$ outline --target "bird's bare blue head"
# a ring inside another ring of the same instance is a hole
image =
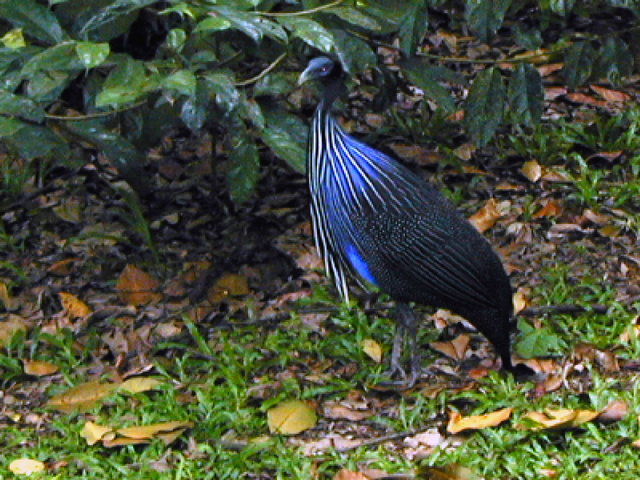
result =
[[[324,93],[323,104],[328,107],[337,96],[341,94],[344,88],[344,72],[341,63],[325,56],[315,58],[310,61],[307,67],[300,76],[298,83],[300,85],[311,80],[318,80],[324,88]]]

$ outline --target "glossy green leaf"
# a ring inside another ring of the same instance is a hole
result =
[[[254,139],[251,137],[243,126],[238,125],[231,128],[231,139],[232,143],[229,160],[231,163],[231,167],[227,175],[227,184],[229,189],[230,195],[234,202],[240,204],[248,200],[252,194],[259,177],[259,157],[257,148]]]
[[[563,71],[563,75],[571,87],[574,88],[586,82],[591,75],[594,58],[595,53],[589,42],[576,42],[569,48],[565,58],[565,65]]]
[[[110,52],[110,48],[108,43],[78,42],[76,45],[76,50],[77,54],[84,66],[84,67],[88,69],[96,67],[102,64],[108,56]]]
[[[176,28],[170,30],[166,37],[165,42],[166,47],[176,52],[181,52],[185,45],[187,41],[187,35],[184,29]]]
[[[279,95],[289,93],[292,89],[296,87],[299,74],[292,72],[275,72],[264,76],[256,83],[253,92],[255,96],[270,95]]]
[[[622,78],[632,75],[634,64],[634,58],[627,44],[620,37],[611,37],[606,39],[604,43],[596,54],[596,61],[593,70],[593,77],[600,78],[606,77],[613,85],[619,84]]]
[[[319,23],[308,18],[291,16],[293,17],[282,17],[278,19],[282,25],[293,32],[293,36],[299,38],[311,46],[326,53],[330,53],[334,45],[334,39],[332,34],[324,27]]]
[[[211,16],[198,23],[194,31],[196,32],[207,31],[219,31],[228,29],[233,26],[232,22],[226,18],[222,17],[215,17]]]
[[[511,4],[512,0],[465,0],[465,14],[470,27],[473,33],[483,42],[489,43],[497,29],[501,27],[507,10]]]
[[[328,12],[336,15],[343,20],[358,27],[368,30],[375,33],[382,31],[383,27],[379,19],[363,10],[352,7],[344,7],[340,6],[329,9]]]
[[[286,31],[280,24],[266,18],[258,16],[256,20],[257,23],[262,30],[265,35],[283,44],[287,44],[289,40],[289,37]]]
[[[43,108],[33,101],[21,95],[17,95],[7,91],[0,89],[0,115],[13,116],[39,123],[44,120],[44,112]]]
[[[69,2],[60,4],[61,14],[73,15],[75,20],[72,30],[77,38],[99,42],[106,42],[129,31],[133,22],[140,16],[140,11],[157,2],[154,0],[93,0],[89,2]]]
[[[424,92],[425,97],[434,101],[447,113],[452,113],[455,109],[455,104],[451,95],[448,89],[441,85],[441,83],[465,84],[466,80],[460,75],[444,67],[438,66],[432,66],[416,59],[401,62],[403,72],[409,81]]]
[[[506,91],[501,73],[497,68],[491,67],[479,73],[470,90],[465,106],[465,124],[479,146],[485,145],[492,137],[502,120],[504,112],[504,107],[506,96]]]
[[[66,42],[46,49],[30,58],[25,64],[22,70],[22,74],[27,78],[39,72],[64,71],[82,71],[85,67],[76,52],[77,42]]]
[[[265,129],[266,121],[259,104],[254,98],[247,98],[243,91],[241,93],[241,99],[238,106],[238,113],[240,117],[248,122],[259,130]]]
[[[427,30],[428,26],[428,12],[426,4],[420,1],[407,9],[400,22],[398,33],[400,41],[400,46],[405,55],[410,58],[416,53],[417,46],[420,41]]]
[[[76,77],[75,73],[59,71],[52,71],[48,72],[38,71],[30,76],[26,86],[25,92],[28,97],[37,102],[49,103],[58,100],[60,96],[72,80]]]
[[[196,91],[196,84],[197,80],[195,74],[189,70],[180,70],[173,73],[163,81],[162,86],[166,89],[175,90],[180,93],[189,96],[194,96]]]
[[[533,28],[526,30],[523,29],[523,25],[515,24],[512,29],[512,31],[516,44],[528,50],[536,50],[540,48],[543,44],[542,40],[542,36],[540,30]]]
[[[377,56],[368,43],[363,40],[348,33],[343,30],[338,29],[330,31],[334,38],[334,49],[335,53],[342,63],[346,71],[352,74],[360,72],[377,65]]]
[[[69,154],[69,148],[67,144],[64,140],[53,133],[51,129],[43,126],[25,123],[15,118],[8,118],[0,116],[0,140],[13,151],[21,157],[27,160],[32,160],[37,158],[59,160],[63,161]]]
[[[519,63],[512,73],[508,93],[511,112],[515,115],[513,121],[531,126],[530,125],[539,123],[542,116],[543,110],[544,92],[542,83],[542,79],[537,69],[528,63]]]
[[[240,94],[235,85],[233,77],[229,74],[218,72],[206,73],[202,80],[207,82],[212,91],[215,95],[216,103],[223,112],[228,113],[237,107],[240,100]]]
[[[64,33],[57,19],[49,9],[41,4],[34,0],[4,0],[0,2],[0,17],[4,20],[11,23],[14,27],[23,29],[24,33],[37,39],[46,44],[56,44],[62,42],[64,38]]]
[[[284,160],[293,168],[297,171],[303,173],[307,170],[305,162],[308,133],[308,126],[298,117],[281,110],[275,110],[265,109],[265,114],[267,127],[259,133],[264,143],[278,156]]]
[[[147,177],[144,172],[144,156],[132,143],[117,132],[108,127],[105,119],[94,119],[80,122],[64,122],[61,127],[72,134],[75,138],[79,138],[103,152],[124,179],[139,193],[145,193],[148,189]]]
[[[243,32],[257,43],[261,41],[264,35],[268,36],[282,43],[286,43],[288,39],[286,32],[280,25],[264,17],[247,12],[244,12],[232,7],[214,7],[211,12],[217,16],[215,18],[226,20],[231,24],[231,27]]]
[[[125,56],[122,61],[118,63],[117,67],[109,74],[96,100],[96,106],[100,107],[110,105],[116,106],[136,101],[147,92],[157,88],[158,84],[152,77],[146,75],[145,67],[143,62]]]

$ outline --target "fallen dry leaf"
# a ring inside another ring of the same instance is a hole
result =
[[[532,421],[536,424],[531,427],[527,427],[521,424],[516,427],[519,429],[526,430],[528,429],[533,430],[571,428],[590,421],[598,417],[599,412],[595,411],[587,410],[553,409],[548,409],[543,412],[530,412],[522,418]]]
[[[190,422],[185,422],[175,421],[143,426],[135,426],[118,429],[114,429],[110,427],[101,426],[89,421],[90,422],[86,422],[81,432],[81,436],[86,439],[88,444],[92,445],[100,441],[107,447],[111,448],[116,446],[131,445],[150,443],[153,439],[157,438],[161,440],[167,445],[174,441],[187,429],[194,425]]]
[[[377,363],[382,363],[382,348],[380,344],[372,339],[364,339],[362,342],[362,348],[364,352],[372,359]]]
[[[540,164],[535,160],[531,160],[524,163],[521,171],[524,176],[528,179],[533,182],[537,182],[541,178],[542,174],[542,168]]]
[[[54,396],[47,402],[47,406],[63,412],[68,413],[75,411],[83,412],[91,409],[102,399],[118,388],[118,385],[110,383],[103,383],[96,381],[92,381],[74,387],[59,395]]]
[[[0,345],[4,346],[8,345],[14,335],[19,332],[26,332],[28,328],[28,322],[23,318],[17,315],[13,314],[9,314],[6,321],[0,322]]]
[[[559,217],[562,213],[562,208],[558,202],[553,199],[548,199],[540,210],[533,214],[532,218],[534,219],[550,217]]]
[[[116,430],[116,434],[133,439],[151,439],[155,436],[160,433],[173,431],[177,429],[191,428],[194,425],[190,422],[173,421],[167,422],[143,426],[136,426],[123,428]]]
[[[513,408],[509,407],[483,415],[463,417],[460,413],[453,411],[449,411],[449,422],[447,427],[447,431],[452,434],[455,434],[465,430],[476,430],[496,426],[510,418]]]
[[[357,422],[370,417],[374,414],[372,411],[358,410],[354,409],[335,401],[328,401],[323,404],[323,416],[327,418],[336,419],[344,419]]]
[[[139,306],[159,301],[163,296],[155,291],[160,287],[157,281],[147,273],[131,264],[128,264],[123,271],[116,284],[116,289],[121,300],[128,305]]]
[[[29,375],[38,376],[44,376],[49,375],[55,373],[59,370],[58,366],[54,364],[42,361],[34,361],[23,359],[24,372]]]
[[[470,341],[470,335],[466,334],[462,334],[452,340],[447,342],[431,342],[430,347],[448,357],[458,361],[464,360]]]
[[[87,441],[88,445],[93,445],[98,442],[102,440],[107,434],[113,432],[111,427],[102,426],[98,425],[90,421],[86,421],[80,434]]]
[[[332,480],[371,480],[370,478],[362,473],[350,471],[351,470],[342,469],[336,473]]]
[[[14,308],[13,304],[13,300],[9,292],[6,282],[0,282],[0,301],[4,307],[8,311],[12,311]]]
[[[428,467],[421,471],[422,475],[419,478],[438,480],[483,480],[483,477],[479,475],[470,469],[461,465],[455,464],[448,464],[442,466],[432,467]]]
[[[82,261],[79,257],[70,257],[56,262],[46,270],[53,275],[62,277],[67,276],[74,272]]]
[[[226,273],[217,279],[215,283],[208,292],[207,297],[211,303],[219,303],[223,301],[228,297],[248,295],[250,292],[246,276],[230,273]]]
[[[60,301],[64,310],[68,312],[70,318],[84,318],[92,313],[90,308],[84,302],[74,295],[69,293],[63,292],[59,292]]]
[[[577,92],[576,92],[566,94],[566,98],[573,102],[592,106],[597,107],[606,108],[608,105],[606,101],[598,100],[593,97],[592,96]]]
[[[82,220],[82,214],[84,205],[80,201],[76,199],[68,199],[64,200],[62,204],[53,207],[53,212],[61,219],[70,223],[79,224]]]
[[[628,415],[629,411],[629,407],[627,403],[623,401],[619,400],[614,400],[607,405],[600,413],[598,417],[598,421],[605,422],[612,422],[621,420]]]
[[[596,85],[590,85],[591,89],[602,97],[609,102],[629,102],[632,98],[629,94],[620,91],[614,90]]]
[[[494,226],[496,222],[501,216],[500,212],[497,207],[498,203],[494,197],[486,201],[482,208],[475,213],[475,214],[468,218],[469,222],[482,234]]]
[[[530,290],[526,288],[518,288],[518,290],[514,293],[513,298],[514,312],[516,315],[527,307],[529,303],[528,297]]]
[[[291,400],[272,408],[267,412],[267,416],[269,428],[272,433],[278,433],[288,435],[294,435],[313,427],[317,421],[317,417],[314,410],[304,402],[299,400]]]
[[[138,393],[154,389],[156,387],[165,383],[154,378],[148,377],[134,377],[136,378],[131,378],[123,382],[119,387],[120,389],[125,390],[131,393]]]
[[[40,472],[42,472],[47,468],[43,462],[31,459],[26,458],[22,458],[12,461],[9,465],[9,470],[13,473],[17,475],[29,475]]]
[[[462,160],[467,161],[471,159],[473,155],[476,151],[476,147],[474,144],[466,143],[456,148],[453,152],[456,156]]]

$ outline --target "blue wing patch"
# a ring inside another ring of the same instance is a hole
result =
[[[372,284],[377,286],[377,283],[370,270],[368,266],[362,257],[357,250],[353,245],[347,245],[346,252],[351,265],[361,278]]]

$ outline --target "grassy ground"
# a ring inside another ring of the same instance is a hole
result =
[[[490,190],[498,197],[501,214],[488,234],[499,248],[525,307],[515,351],[527,357],[539,376],[523,383],[495,371],[494,354],[484,338],[472,333],[470,345],[448,357],[435,341],[457,337],[459,328],[435,323],[425,310],[418,338],[426,371],[414,389],[385,388],[385,369],[393,330],[387,303],[368,304],[368,297],[357,293],[352,309],[342,306],[326,280],[303,263],[311,245],[306,218],[306,204],[283,208],[265,201],[268,222],[255,207],[240,220],[199,201],[193,189],[175,203],[166,200],[161,214],[149,219],[115,193],[87,193],[86,184],[66,182],[57,200],[68,208],[63,212],[50,209],[46,194],[37,194],[38,205],[16,204],[3,218],[3,225],[16,222],[24,228],[2,231],[6,318],[22,326],[0,353],[3,399],[0,416],[0,477],[10,477],[10,463],[23,457],[44,462],[44,478],[252,478],[332,478],[341,470],[365,472],[371,479],[398,473],[426,478],[548,478],[568,479],[637,478],[640,405],[637,320],[640,304],[639,197],[640,149],[636,140],[637,116],[630,111],[621,118],[576,124],[556,123],[525,134],[497,138],[491,175],[474,175],[450,182],[442,175],[452,197],[467,211],[476,211]],[[145,444],[108,447],[99,442],[90,446],[82,433],[88,421],[114,429],[172,421],[191,422],[172,442],[151,434]],[[120,390],[97,396],[95,384],[82,394],[93,400],[79,412],[62,412],[47,405],[51,398],[91,381],[115,384],[138,377],[153,377],[161,383],[134,393]],[[319,416],[314,426],[295,436],[271,432],[266,412],[290,399],[303,399]],[[261,226],[282,222],[268,241],[297,245],[301,250],[283,249],[298,264],[295,276],[257,248],[248,253],[227,245],[242,237],[254,242],[262,233],[251,235],[256,216]],[[150,289],[160,295],[149,302],[128,302],[116,282],[126,263],[135,263],[161,281]],[[211,264],[244,266],[232,272],[240,286],[212,281],[223,296],[209,290],[205,300],[195,300],[186,293],[200,285],[193,277],[210,281]],[[453,434],[448,428],[451,412],[478,416],[512,407],[509,420],[491,427],[477,420],[469,430]],[[88,304],[90,313],[76,316],[56,294],[70,291]],[[564,409],[565,421],[544,425],[529,419],[528,413]],[[384,350],[381,364],[363,350],[364,340],[372,340]],[[47,374],[26,369],[26,360],[43,362],[57,369]],[[525,178],[524,161],[536,161],[541,177]],[[77,196],[81,197],[82,219],[69,220]],[[557,308],[535,311],[536,307],[566,305],[583,307],[566,314]],[[305,196],[304,184],[295,179],[292,199]],[[575,417],[584,410],[601,416],[582,423]]]

